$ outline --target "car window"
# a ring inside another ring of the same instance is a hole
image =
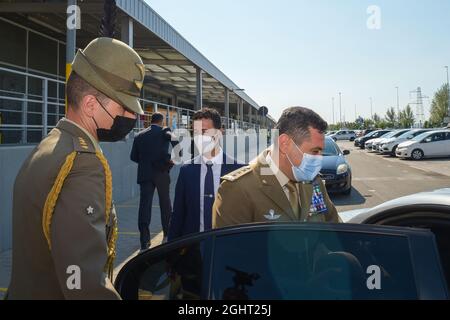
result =
[[[392,138],[396,138],[401,136],[406,132],[404,131],[397,131],[399,132],[395,132],[392,136]]]
[[[188,246],[183,246],[153,257],[137,262],[131,267],[131,271],[126,272],[126,278],[123,282],[127,284],[127,287],[122,289],[120,293],[124,299],[155,300],[194,300],[201,299],[204,271],[204,259],[205,247],[204,242],[198,242]]]
[[[414,137],[412,140],[415,141],[421,141],[428,137],[429,136],[430,136],[432,135],[428,132],[424,132],[415,136]]]
[[[444,133],[440,132],[442,133],[437,133],[433,135],[433,137],[432,141],[435,142],[441,141],[445,140],[445,133]]]
[[[364,136],[367,138],[372,137],[376,134],[376,131],[371,131],[373,132],[370,132]]]
[[[446,140],[450,140],[450,132],[447,132],[446,135]]]
[[[212,283],[212,298],[226,300],[265,299],[291,299],[295,300],[312,299],[330,300],[341,299],[414,299],[418,297],[413,272],[408,239],[402,236],[348,232],[292,230],[274,230],[268,231],[251,232],[217,237],[215,244]],[[380,276],[376,289],[369,279],[371,270],[377,270]]]
[[[337,156],[340,152],[336,144],[333,140],[329,139],[325,139],[325,146],[323,152],[323,156]]]
[[[443,141],[445,138],[444,133],[437,133],[430,135],[424,139],[424,141],[429,143],[432,142],[436,142]]]

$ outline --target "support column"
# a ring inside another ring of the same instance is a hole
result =
[[[178,107],[178,96],[176,95],[175,94],[172,98],[172,105],[176,107]]]
[[[241,124],[241,128],[243,127],[244,117],[243,118],[244,113],[243,108],[244,110],[244,103],[242,99],[240,99],[239,102],[239,117]]]
[[[225,105],[224,107],[226,120],[227,122],[225,126],[226,130],[227,129],[229,128],[230,120],[229,122],[230,116],[230,108],[229,93],[229,89],[227,88],[225,88],[225,99],[224,103]]]
[[[128,16],[123,16],[121,22],[121,40],[128,45],[133,48],[134,44],[134,26],[133,19]]]
[[[197,67],[196,70],[196,102],[195,109],[196,111],[200,110],[203,106],[202,97],[203,90],[202,89],[203,70],[201,68]]]
[[[253,106],[249,105],[248,115],[249,121],[249,123],[252,123],[252,116]]]
[[[72,63],[75,56],[76,44],[76,27],[72,26],[66,25],[67,30],[66,35],[66,82],[69,77],[72,70]],[[74,8],[77,4],[77,0],[68,0],[67,3],[68,7]],[[68,10],[67,17],[68,21],[69,19],[73,20],[73,12]],[[65,98],[66,101],[65,106],[66,113],[67,111],[67,98]],[[75,13],[78,17],[79,12],[76,11]],[[79,22],[77,17],[75,22]]]

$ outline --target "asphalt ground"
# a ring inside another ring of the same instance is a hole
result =
[[[417,161],[400,159],[386,155],[381,155],[370,152],[354,147],[353,142],[343,141],[338,141],[341,150],[349,150],[351,154],[346,157],[351,167],[353,182],[352,181],[353,188],[350,196],[338,195],[331,196],[339,212],[356,209],[373,207],[389,200],[420,192],[431,191],[438,189],[450,187],[450,158],[432,159]]]

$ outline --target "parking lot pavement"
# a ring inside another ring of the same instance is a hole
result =
[[[353,189],[350,196],[338,195],[331,197],[339,211],[343,211],[364,208],[369,208],[390,200],[403,196],[421,192],[450,187],[450,159],[432,159],[420,161],[404,160],[388,156],[384,156],[373,153],[354,147],[353,142],[343,141],[338,141],[341,150],[350,150],[351,152],[347,159],[352,169],[353,181]]]

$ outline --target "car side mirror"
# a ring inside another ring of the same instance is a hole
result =
[[[350,151],[348,150],[344,150],[343,153],[343,155],[349,155],[350,153]]]

